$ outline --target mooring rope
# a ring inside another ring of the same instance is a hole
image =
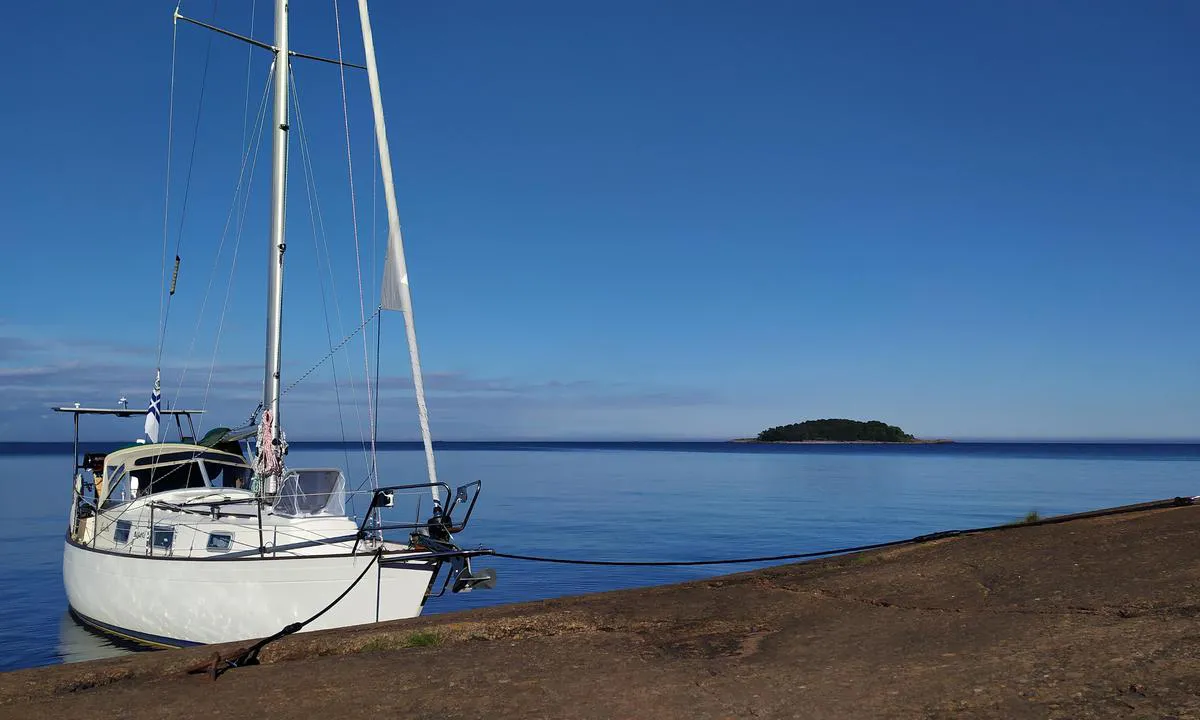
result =
[[[496,552],[486,553],[498,558],[535,562],[578,565],[640,567],[687,566],[764,562],[814,558],[923,543],[944,539],[1020,528],[1063,523],[1078,520],[1193,505],[1200,496],[1187,497],[1179,496],[1169,499],[1121,507],[976,528],[934,532],[905,539],[815,551],[767,556],[689,561],[614,561],[548,557]],[[371,560],[354,581],[336,598],[314,615],[303,621],[289,624],[273,635],[260,640],[250,647],[237,650],[227,659],[216,653],[204,664],[188,669],[189,673],[207,672],[214,680],[227,669],[258,664],[258,654],[268,644],[298,631],[319,618],[343,600],[366,575],[382,555],[382,547],[373,554]]]
[[[344,599],[378,562],[383,550],[381,548],[371,555],[371,559],[352,583],[340,594],[326,606],[306,620],[289,624],[273,635],[260,640],[250,647],[236,651],[230,658],[222,658],[219,653],[214,653],[214,657],[203,665],[189,669],[189,673],[207,671],[214,681],[225,670],[259,663],[258,656],[261,650],[269,644],[288,635],[294,634],[321,617]]]
[[[1019,528],[1061,523],[1075,520],[1191,505],[1196,501],[1197,497],[1176,497],[1171,499],[1118,508],[1069,515],[1049,517],[1036,520],[965,529],[940,531],[904,539],[823,550],[767,556],[681,561],[636,561],[594,560],[526,555],[500,552],[491,553],[493,557],[524,561],[558,564],[598,566],[644,567],[696,566],[753,563],[816,558],[922,543],[943,539]]]
[[[915,542],[915,538],[895,541],[883,542],[836,549],[760,557],[700,560],[690,561],[616,561],[558,558],[493,552],[494,557],[516,560],[545,563],[579,565],[602,566],[643,567],[689,566],[731,564],[778,561],[783,560],[811,558],[890,547]]]

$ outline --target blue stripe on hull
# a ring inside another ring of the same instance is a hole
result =
[[[203,644],[195,642],[176,639],[125,629],[96,620],[80,613],[72,607],[69,607],[71,613],[83,623],[100,631],[137,643],[168,649],[197,646]]]

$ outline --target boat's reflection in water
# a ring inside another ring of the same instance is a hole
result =
[[[96,631],[78,621],[71,612],[67,610],[60,619],[59,631],[58,654],[62,661],[66,663],[108,658],[151,650],[152,648]]]

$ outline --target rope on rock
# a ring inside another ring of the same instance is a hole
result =
[[[491,553],[494,557],[533,562],[576,565],[635,567],[669,567],[735,564],[807,559],[923,543],[947,538],[1007,530],[1017,528],[1062,523],[1074,520],[1192,505],[1199,497],[1180,497],[1136,505],[1076,514],[1045,518],[1034,521],[1012,523],[968,529],[940,531],[905,539],[824,550],[768,556],[684,561],[623,561],[558,558],[497,552]]]
[[[765,562],[785,560],[806,559],[929,542],[942,539],[1043,525],[1057,524],[1077,520],[1193,505],[1200,496],[1175,498],[1115,508],[1006,524],[967,529],[935,532],[906,539],[809,552],[756,557],[690,561],[615,561],[556,558],[496,552],[490,554],[495,557],[536,562],[578,565],[638,567],[655,566],[686,566]],[[227,656],[214,652],[210,660],[187,670],[188,674],[207,673],[213,681],[228,669],[258,664],[258,653],[270,643],[299,631],[322,616],[345,598],[377,563],[382,553],[381,549],[373,554],[370,561],[355,580],[337,597],[317,613],[303,621],[289,624],[273,635],[262,639],[248,647],[235,650]]]
[[[322,616],[334,607],[348,595],[376,564],[382,553],[382,548],[372,555],[370,560],[356,579],[337,597],[322,609],[304,621],[291,623],[273,635],[262,639],[251,646],[235,650],[228,656],[223,656],[219,653],[214,652],[212,657],[201,665],[190,668],[188,674],[205,672],[214,680],[227,669],[259,664],[258,656],[260,651],[269,644],[281,638],[299,631]]]

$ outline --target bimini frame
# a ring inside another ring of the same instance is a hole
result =
[[[79,431],[81,415],[97,415],[124,418],[146,415],[146,409],[81,407],[77,402],[73,407],[51,407],[54,412],[69,413],[73,414],[73,462],[72,477],[74,478],[79,471],[85,469],[84,461],[79,452]],[[193,443],[195,440],[195,428],[193,420],[194,415],[204,414],[205,410],[195,409],[162,409],[158,412],[163,416],[174,416],[181,443],[185,441],[188,436],[184,434],[182,424],[185,419]]]

